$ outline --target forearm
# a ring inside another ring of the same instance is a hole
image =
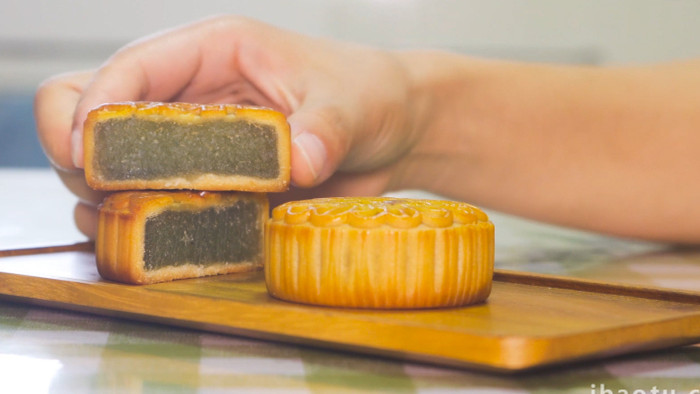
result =
[[[426,118],[423,138],[395,173],[394,181],[400,187],[425,189],[486,207],[543,221],[620,235],[683,242],[700,242],[700,206],[696,203],[700,187],[695,181],[700,164],[700,65],[692,63],[632,68],[594,68],[524,64],[477,60],[455,55],[404,53],[419,101],[415,108]]]

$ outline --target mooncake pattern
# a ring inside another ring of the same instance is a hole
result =
[[[459,306],[485,301],[490,294],[494,256],[494,227],[484,212],[469,204],[449,201],[378,198],[330,198],[291,202],[275,207],[265,229],[265,274],[268,290],[274,297],[295,302],[321,305],[372,308],[422,308]]]

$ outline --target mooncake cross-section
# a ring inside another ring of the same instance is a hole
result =
[[[183,103],[137,102],[103,104],[90,112],[84,125],[85,174],[87,182],[92,188],[102,190],[185,189],[193,190],[271,192],[283,191],[288,188],[290,177],[290,128],[283,113],[266,108],[231,105],[202,105]]]
[[[263,262],[263,240],[264,222],[268,216],[269,205],[266,196],[261,193],[165,191],[131,191],[115,193],[107,197],[99,208],[98,231],[95,248],[98,271],[103,278],[125,283],[143,284],[261,269]]]
[[[494,226],[483,211],[466,203],[447,201],[369,197],[365,198],[330,198],[288,202],[275,208],[265,227],[265,277],[268,290],[273,297],[294,302],[341,307],[378,308],[428,308],[461,306],[486,301],[491,291],[494,260]]]

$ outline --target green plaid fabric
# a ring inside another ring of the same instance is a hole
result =
[[[169,327],[21,305],[3,302],[0,309],[0,393],[38,392],[74,393],[87,392],[133,393],[152,392],[183,393],[276,392],[283,391],[309,393],[368,391],[419,393],[585,393],[635,392],[651,392],[655,388],[684,394],[700,387],[700,347],[688,347],[603,361],[585,363],[544,371],[513,376],[502,376],[414,364],[247,339]]]
[[[373,391],[419,393],[636,393],[648,392],[687,393],[700,388],[700,347],[694,346],[566,366],[557,369],[506,376],[436,367],[255,340],[18,304],[5,301],[0,303],[0,391],[9,393],[36,390],[40,392],[120,392],[217,393],[242,392],[259,393],[284,391],[306,393]],[[689,289],[700,289],[700,252],[669,249],[660,245],[632,242],[570,231],[493,215],[497,228],[497,266],[505,268]]]

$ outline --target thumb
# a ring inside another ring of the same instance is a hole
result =
[[[344,159],[349,149],[350,143],[350,135],[347,128],[343,126],[341,113],[337,108],[330,106],[315,107],[303,106],[289,117],[288,121],[290,125],[292,142],[291,151],[291,178],[294,185],[305,188],[316,186],[330,177],[338,168]]]

